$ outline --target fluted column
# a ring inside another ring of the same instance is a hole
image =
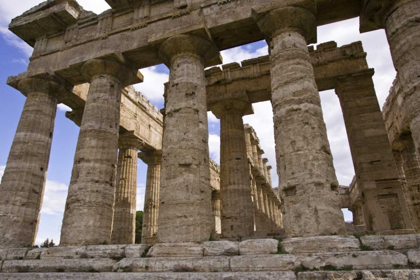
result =
[[[420,232],[420,194],[419,190],[420,182],[420,161],[418,156],[416,153],[414,144],[412,139],[409,135],[401,139],[401,151],[398,152],[401,159],[401,163],[402,171],[405,181],[405,195],[408,209],[409,209],[411,219],[413,227],[416,231],[416,232]]]
[[[339,98],[343,113],[358,184],[364,198],[362,204],[367,230],[377,232],[398,229],[413,229],[409,217],[402,184],[389,141],[383,118],[376,95],[372,79],[373,71],[368,70],[364,72],[339,78],[336,87],[336,92]]]
[[[20,81],[17,88],[27,96],[10,152],[0,187],[0,247],[16,247],[33,246],[37,232],[49,160],[54,128],[59,91],[63,90],[58,83],[48,80],[36,78],[28,78]]]
[[[321,107],[320,99],[309,54],[307,45],[314,42],[316,37],[316,19],[314,15],[316,8],[315,0],[301,1],[294,6],[284,6],[281,2],[275,3],[281,7],[268,13],[255,11],[254,15],[260,28],[270,43],[272,103],[274,114],[274,120],[278,174],[281,179],[279,183],[279,189],[284,201],[284,225],[287,236],[304,236],[327,235],[334,233],[341,234],[346,233],[343,215],[340,208],[340,201],[337,182]]]
[[[272,186],[272,179],[271,174],[272,166],[267,166],[267,179],[271,186]]]
[[[253,232],[253,209],[251,197],[251,191],[248,161],[244,127],[242,116],[247,112],[252,112],[252,106],[249,102],[241,100],[233,100],[229,99],[216,103],[211,109],[215,116],[220,119],[221,130],[220,134],[221,140],[220,150],[221,160],[221,187],[220,185],[222,212],[222,236],[226,238],[240,238],[252,236]]]
[[[115,192],[113,224],[111,240],[111,244],[134,244],[135,242],[136,209],[137,179],[137,164],[138,150],[143,146],[143,142],[132,133],[128,132],[119,136],[119,147],[117,171],[116,186]]]
[[[160,191],[161,169],[162,155],[161,151],[154,151],[152,152],[143,152],[139,154],[139,158],[148,165],[147,174],[145,197],[144,204],[143,223],[142,232],[142,244],[149,244],[151,245],[157,242],[158,221],[159,213],[159,205]]]
[[[165,112],[165,123],[163,141],[163,151],[159,221],[158,242],[162,243],[191,242],[200,242],[209,240],[211,234],[214,230],[214,218],[212,214],[209,160],[206,84],[204,73],[204,67],[206,62],[217,57],[219,53],[215,46],[210,42],[200,37],[189,35],[179,35],[166,40],[160,47],[161,58],[170,69],[170,73]]]
[[[87,98],[80,131],[66,205],[61,234],[61,245],[80,245],[110,243],[113,218],[113,211],[114,197],[116,178],[115,180],[118,147],[120,114],[121,89],[135,79],[137,72],[128,68],[119,62],[100,59],[96,59],[86,62],[82,67],[82,74],[85,79],[90,81],[90,86]]]
[[[369,28],[364,27],[384,28],[386,32],[394,65],[397,72],[397,77],[404,93],[405,98],[403,108],[406,112],[410,112],[407,117],[407,123],[412,131],[414,143],[416,147],[417,155],[420,156],[420,57],[420,1],[416,0],[364,0],[361,19],[362,31],[369,31]]]

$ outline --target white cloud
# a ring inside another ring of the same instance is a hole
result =
[[[61,103],[62,104],[58,104],[57,108],[59,108],[57,109],[64,112],[71,111],[72,111],[72,109],[66,105]]]
[[[19,58],[19,59],[14,58],[10,61],[13,63],[19,64],[28,65],[29,61],[28,63],[28,59]]]
[[[43,203],[41,210],[41,213],[52,215],[61,215],[64,213],[65,205],[66,200],[68,191],[68,187],[66,184],[54,181],[47,180],[45,188]]]
[[[144,77],[144,82],[139,84],[134,85],[135,89],[140,91],[146,98],[152,102],[159,102],[163,103],[164,97],[163,99],[164,91],[164,85],[169,79],[169,75],[165,73],[161,73],[157,71],[157,66],[146,68],[140,70]]]
[[[249,45],[245,46],[243,46],[237,47],[223,51],[221,52],[223,59],[223,64],[227,64],[229,63],[236,62],[240,63],[245,60],[254,58],[266,55],[268,54],[268,47],[263,47],[254,51],[250,51]]]
[[[210,156],[216,163],[220,164],[220,137],[219,135],[211,134],[209,136],[209,148]]]
[[[139,211],[143,211],[144,209],[145,190],[146,187],[144,183],[140,183],[139,185],[138,183],[137,189],[136,206],[136,210]]]

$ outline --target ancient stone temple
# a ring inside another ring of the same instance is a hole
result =
[[[420,0],[105,0],[111,8],[99,15],[85,10],[74,0],[47,0],[11,21],[9,29],[34,49],[27,71],[8,79],[7,84],[21,92],[26,99],[0,187],[0,279],[370,279],[420,279]],[[80,128],[62,227],[60,245],[52,248],[33,248],[38,226],[54,129],[56,109],[61,102],[73,110],[65,115]],[[361,33],[383,29],[386,33],[397,75],[383,110],[379,106],[372,77],[375,71],[369,68],[361,41],[339,47],[334,41],[317,44],[317,27],[360,16]],[[356,176],[350,186],[339,187],[318,92],[334,89],[341,105]],[[275,152],[278,182],[271,179],[271,167],[254,128],[244,122],[242,117],[254,114],[253,103],[271,101],[274,118]],[[139,69],[164,63],[170,71],[169,81],[165,86],[165,107],[160,111],[132,86],[145,80]],[[219,51],[264,39],[269,44],[269,55],[236,63],[224,64]],[[135,244],[137,158],[148,165],[141,244]],[[220,119],[220,166],[209,158],[208,111]],[[350,225],[345,223],[341,208],[353,211],[354,222]]]

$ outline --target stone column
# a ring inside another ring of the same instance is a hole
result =
[[[128,133],[119,135],[119,146],[118,161],[114,208],[113,224],[111,240],[111,244],[135,244],[136,208],[137,174],[137,163],[138,151],[143,145],[142,141],[131,133]]]
[[[404,196],[403,189],[384,123],[372,80],[373,71],[369,70],[364,72],[337,79],[336,92],[340,100],[346,127],[358,184],[362,194],[362,206],[367,230],[378,232],[397,229],[412,229]]]
[[[258,165],[260,173],[260,175],[265,177],[265,170],[263,161],[263,157],[262,157],[264,153],[264,149],[263,151],[259,145],[257,147],[258,161]]]
[[[416,0],[364,0],[361,22],[363,31],[369,31],[369,28],[364,28],[364,25],[369,27],[374,25],[374,28],[385,28],[394,64],[397,71],[397,77],[403,89],[404,95],[408,97],[404,102],[405,110],[411,113],[407,120],[413,135],[414,143],[416,147],[417,155],[420,156],[420,58],[420,2]]]
[[[272,181],[271,174],[272,166],[267,166],[267,179],[271,186],[272,186]]]
[[[211,194],[209,160],[206,85],[204,70],[205,63],[219,55],[218,51],[212,43],[200,37],[189,35],[178,35],[167,40],[160,46],[160,54],[164,62],[170,69],[170,75],[167,95],[165,123],[163,141],[163,151],[158,239],[158,243],[195,242],[208,241],[214,228],[214,218],[212,214]]]
[[[222,236],[225,238],[240,238],[253,236],[253,209],[251,197],[251,191],[248,161],[244,127],[242,116],[247,112],[252,111],[252,106],[249,102],[241,100],[229,100],[217,102],[211,109],[215,116],[220,119],[221,130],[220,134],[221,140],[221,148],[220,152],[221,158],[221,187],[220,185],[222,212]]]
[[[159,212],[160,185],[161,175],[161,167],[162,155],[161,151],[154,151],[152,152],[143,152],[139,154],[139,158],[148,165],[147,174],[145,197],[144,204],[143,223],[142,232],[142,244],[154,245],[157,241],[158,222]]]
[[[309,236],[337,234],[346,234],[343,215],[340,208],[340,201],[337,182],[321,107],[320,99],[309,54],[307,45],[316,41],[315,1],[307,0],[293,6],[286,6],[272,11],[267,14],[256,11],[255,15],[257,22],[270,44],[272,103],[274,115],[274,120],[278,174],[281,179],[279,183],[279,190],[284,202],[283,208],[284,214],[284,226],[287,236]]]
[[[20,81],[17,88],[27,97],[21,116],[10,152],[0,187],[0,247],[18,247],[33,246],[37,232],[50,154],[57,104],[57,97],[61,87],[53,81],[36,78],[28,78]]]
[[[403,173],[405,181],[405,194],[407,205],[410,215],[413,227],[417,231],[415,232],[420,232],[420,168],[420,161],[418,156],[416,153],[414,144],[412,139],[409,135],[401,139],[402,148],[399,153],[401,158],[401,164],[403,169]]]
[[[268,183],[269,180],[268,179],[268,170],[267,166],[268,160],[267,158],[263,158],[262,160],[263,166],[263,171],[264,171],[263,173]]]
[[[136,73],[119,62],[102,59],[94,59],[85,63],[82,67],[82,74],[85,79],[90,81],[90,86],[84,112],[77,146],[61,232],[61,246],[110,243],[113,218],[113,210],[115,186],[115,180],[119,134],[121,89],[125,86],[136,80]]]

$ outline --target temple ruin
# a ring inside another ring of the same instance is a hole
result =
[[[99,15],[85,10],[74,0],[47,0],[11,21],[9,29],[34,49],[27,71],[8,79],[7,83],[27,97],[0,186],[0,278],[11,279],[367,279],[420,279],[420,0],[105,0],[111,8]],[[37,232],[47,173],[57,107],[60,102],[72,108],[65,116],[80,127],[61,233],[60,247],[32,249]],[[317,43],[317,27],[360,16],[360,33],[385,29],[397,75],[385,105],[381,111],[372,78],[375,72],[369,65],[361,41],[338,47],[336,42]],[[339,186],[337,179],[318,92],[333,89],[340,101],[356,176],[350,186]],[[269,164],[254,128],[244,122],[242,117],[254,114],[253,104],[270,100],[273,110],[278,182],[272,182]],[[147,79],[137,70],[164,63],[170,70],[169,82],[165,84],[165,109],[159,110],[132,86]],[[270,55],[224,65],[220,51],[264,39],[268,42]],[[137,158],[148,165],[141,244],[135,244]],[[209,158],[208,111],[220,119],[220,166]],[[345,224],[341,208],[353,211],[353,225]]]

